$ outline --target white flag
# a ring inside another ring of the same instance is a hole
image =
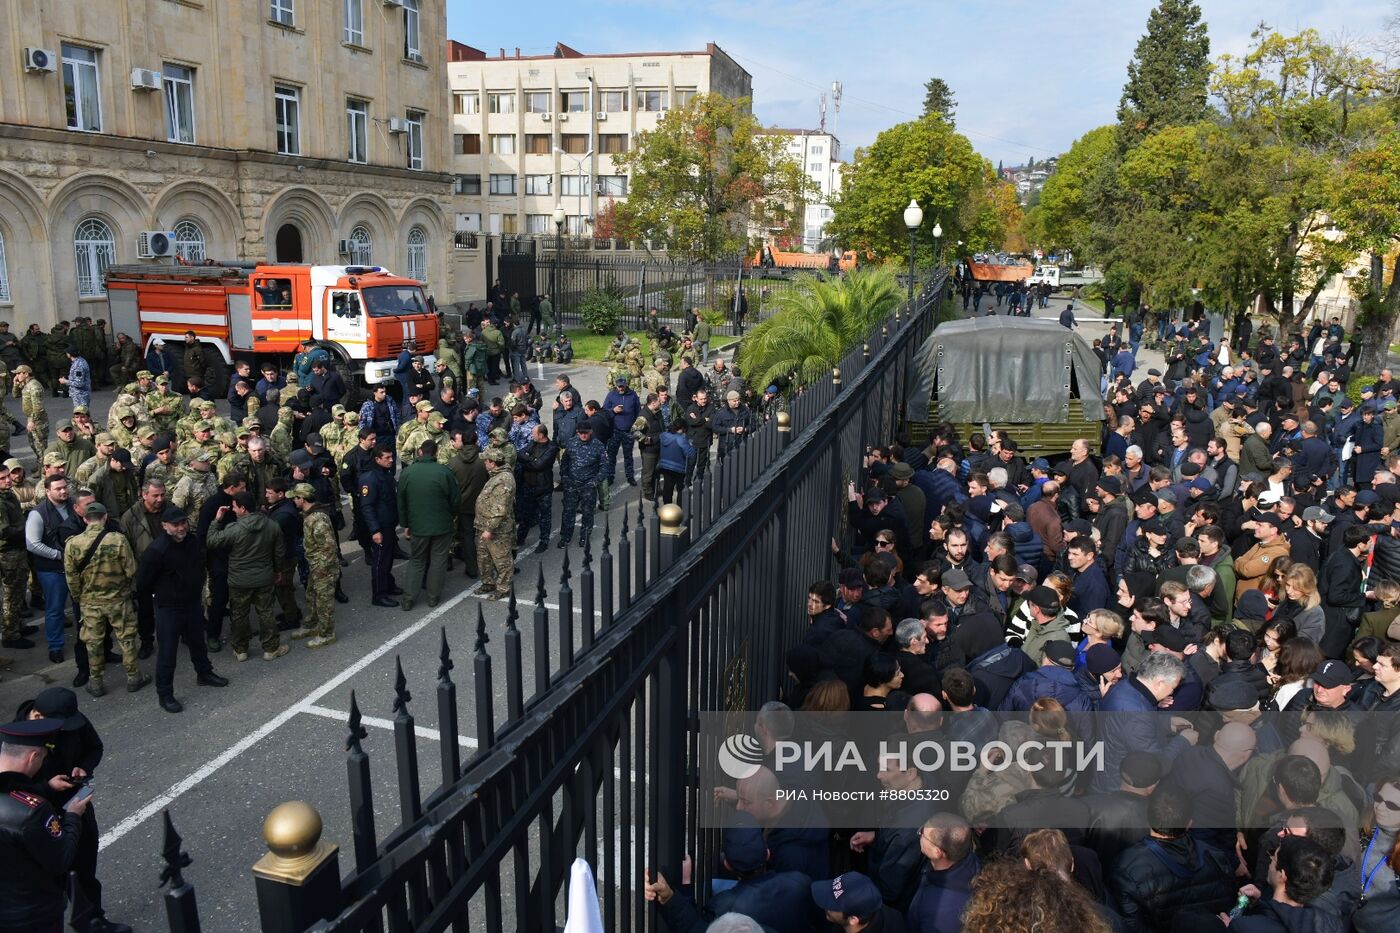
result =
[[[581,858],[576,858],[572,865],[568,894],[568,911],[563,933],[605,933],[601,916],[595,881],[589,863]]]

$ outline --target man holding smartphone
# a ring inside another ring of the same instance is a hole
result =
[[[44,717],[18,721],[0,727],[0,863],[6,867],[0,874],[0,929],[61,929],[66,901],[66,879],[78,855],[91,796],[60,812],[40,791],[39,776],[62,729],[63,722]]]

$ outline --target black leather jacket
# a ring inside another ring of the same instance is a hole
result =
[[[66,903],[66,879],[78,850],[80,816],[55,810],[28,778],[16,772],[2,772],[0,776],[0,864],[5,867],[0,873],[0,930],[41,928],[45,925],[60,926]]]

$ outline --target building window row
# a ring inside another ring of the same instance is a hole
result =
[[[559,196],[564,197],[587,197],[592,183],[594,193],[600,196],[613,198],[626,197],[628,193],[628,178],[624,175],[600,175],[593,179],[590,175],[559,173]],[[499,196],[515,196],[520,192],[518,175],[500,173],[489,175],[489,194]],[[524,195],[547,196],[552,195],[554,174],[529,174],[524,176]],[[458,175],[454,184],[454,193],[465,195],[481,195],[481,175]]]
[[[566,113],[584,113],[588,111],[589,92],[585,90],[567,90],[559,92],[558,107],[554,107],[553,92],[545,90],[527,90],[522,92],[522,104],[524,112],[533,114]],[[667,109],[672,94],[664,89],[638,89],[635,94],[636,110],[643,112],[659,112]],[[627,90],[600,90],[595,101],[599,111],[609,113],[628,112],[631,99]],[[516,112],[516,96],[514,92],[487,92],[487,111],[493,114],[512,114]],[[479,94],[475,92],[454,92],[454,114],[471,115],[481,112]],[[697,92],[693,89],[676,89],[674,95],[676,107],[684,107],[691,101]]]
[[[524,137],[523,152],[528,155],[549,155],[553,150],[554,137],[547,133],[526,133]],[[602,154],[625,154],[629,148],[628,134],[598,134],[598,151]],[[572,155],[582,155],[588,153],[588,134],[560,134],[559,147],[562,152]],[[481,136],[475,133],[454,134],[454,152],[459,155],[475,155],[481,153]],[[500,155],[512,155],[516,153],[518,136],[514,134],[489,134],[490,153]]]

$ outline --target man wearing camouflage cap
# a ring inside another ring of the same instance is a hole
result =
[[[188,460],[207,452],[216,459],[219,453],[217,441],[213,439],[213,425],[209,422],[202,419],[193,424],[190,438],[180,445],[177,451],[179,459]]]
[[[405,423],[399,428],[396,446],[397,457],[402,462],[410,460],[428,431],[428,422],[434,410],[431,402],[425,399],[418,402],[414,408],[416,415],[415,420]]]
[[[137,661],[137,624],[131,597],[137,565],[131,545],[121,533],[111,533],[107,526],[108,509],[100,503],[92,501],[84,511],[84,532],[69,539],[63,549],[63,567],[72,599],[82,607],[80,636],[92,660],[87,690],[94,698],[105,695],[103,659],[105,652],[104,641],[109,632],[120,649],[127,676],[127,691],[134,692],[150,683],[150,677],[140,671]]]
[[[15,368],[14,385],[21,398],[21,413],[26,422],[30,446],[36,458],[41,459],[49,439],[49,418],[44,403],[43,387],[35,377],[32,368],[26,364]]]
[[[340,576],[339,548],[328,505],[317,501],[314,488],[309,483],[298,483],[291,488],[288,495],[302,514],[302,547],[308,570],[306,585],[306,612],[301,628],[291,633],[293,639],[310,636],[306,646],[312,650],[335,644],[334,616],[335,594]]]
[[[489,476],[476,502],[475,525],[478,536],[477,545],[477,560],[481,581],[481,598],[504,599],[509,596],[514,570],[512,553],[515,541],[514,507],[516,488],[514,475],[503,460],[504,450],[493,445],[485,450],[484,457]]]
[[[35,644],[24,636],[25,589],[28,576],[28,561],[26,557],[24,533],[25,516],[23,507],[12,487],[13,473],[8,465],[0,465],[0,586],[4,597],[3,616],[0,620],[0,631],[3,635],[3,646],[9,648],[30,648]],[[18,462],[9,459],[6,464]]]
[[[112,435],[103,431],[94,437],[95,451],[93,455],[82,462],[69,476],[79,485],[87,485],[90,479],[99,466],[105,464],[118,445]]]

